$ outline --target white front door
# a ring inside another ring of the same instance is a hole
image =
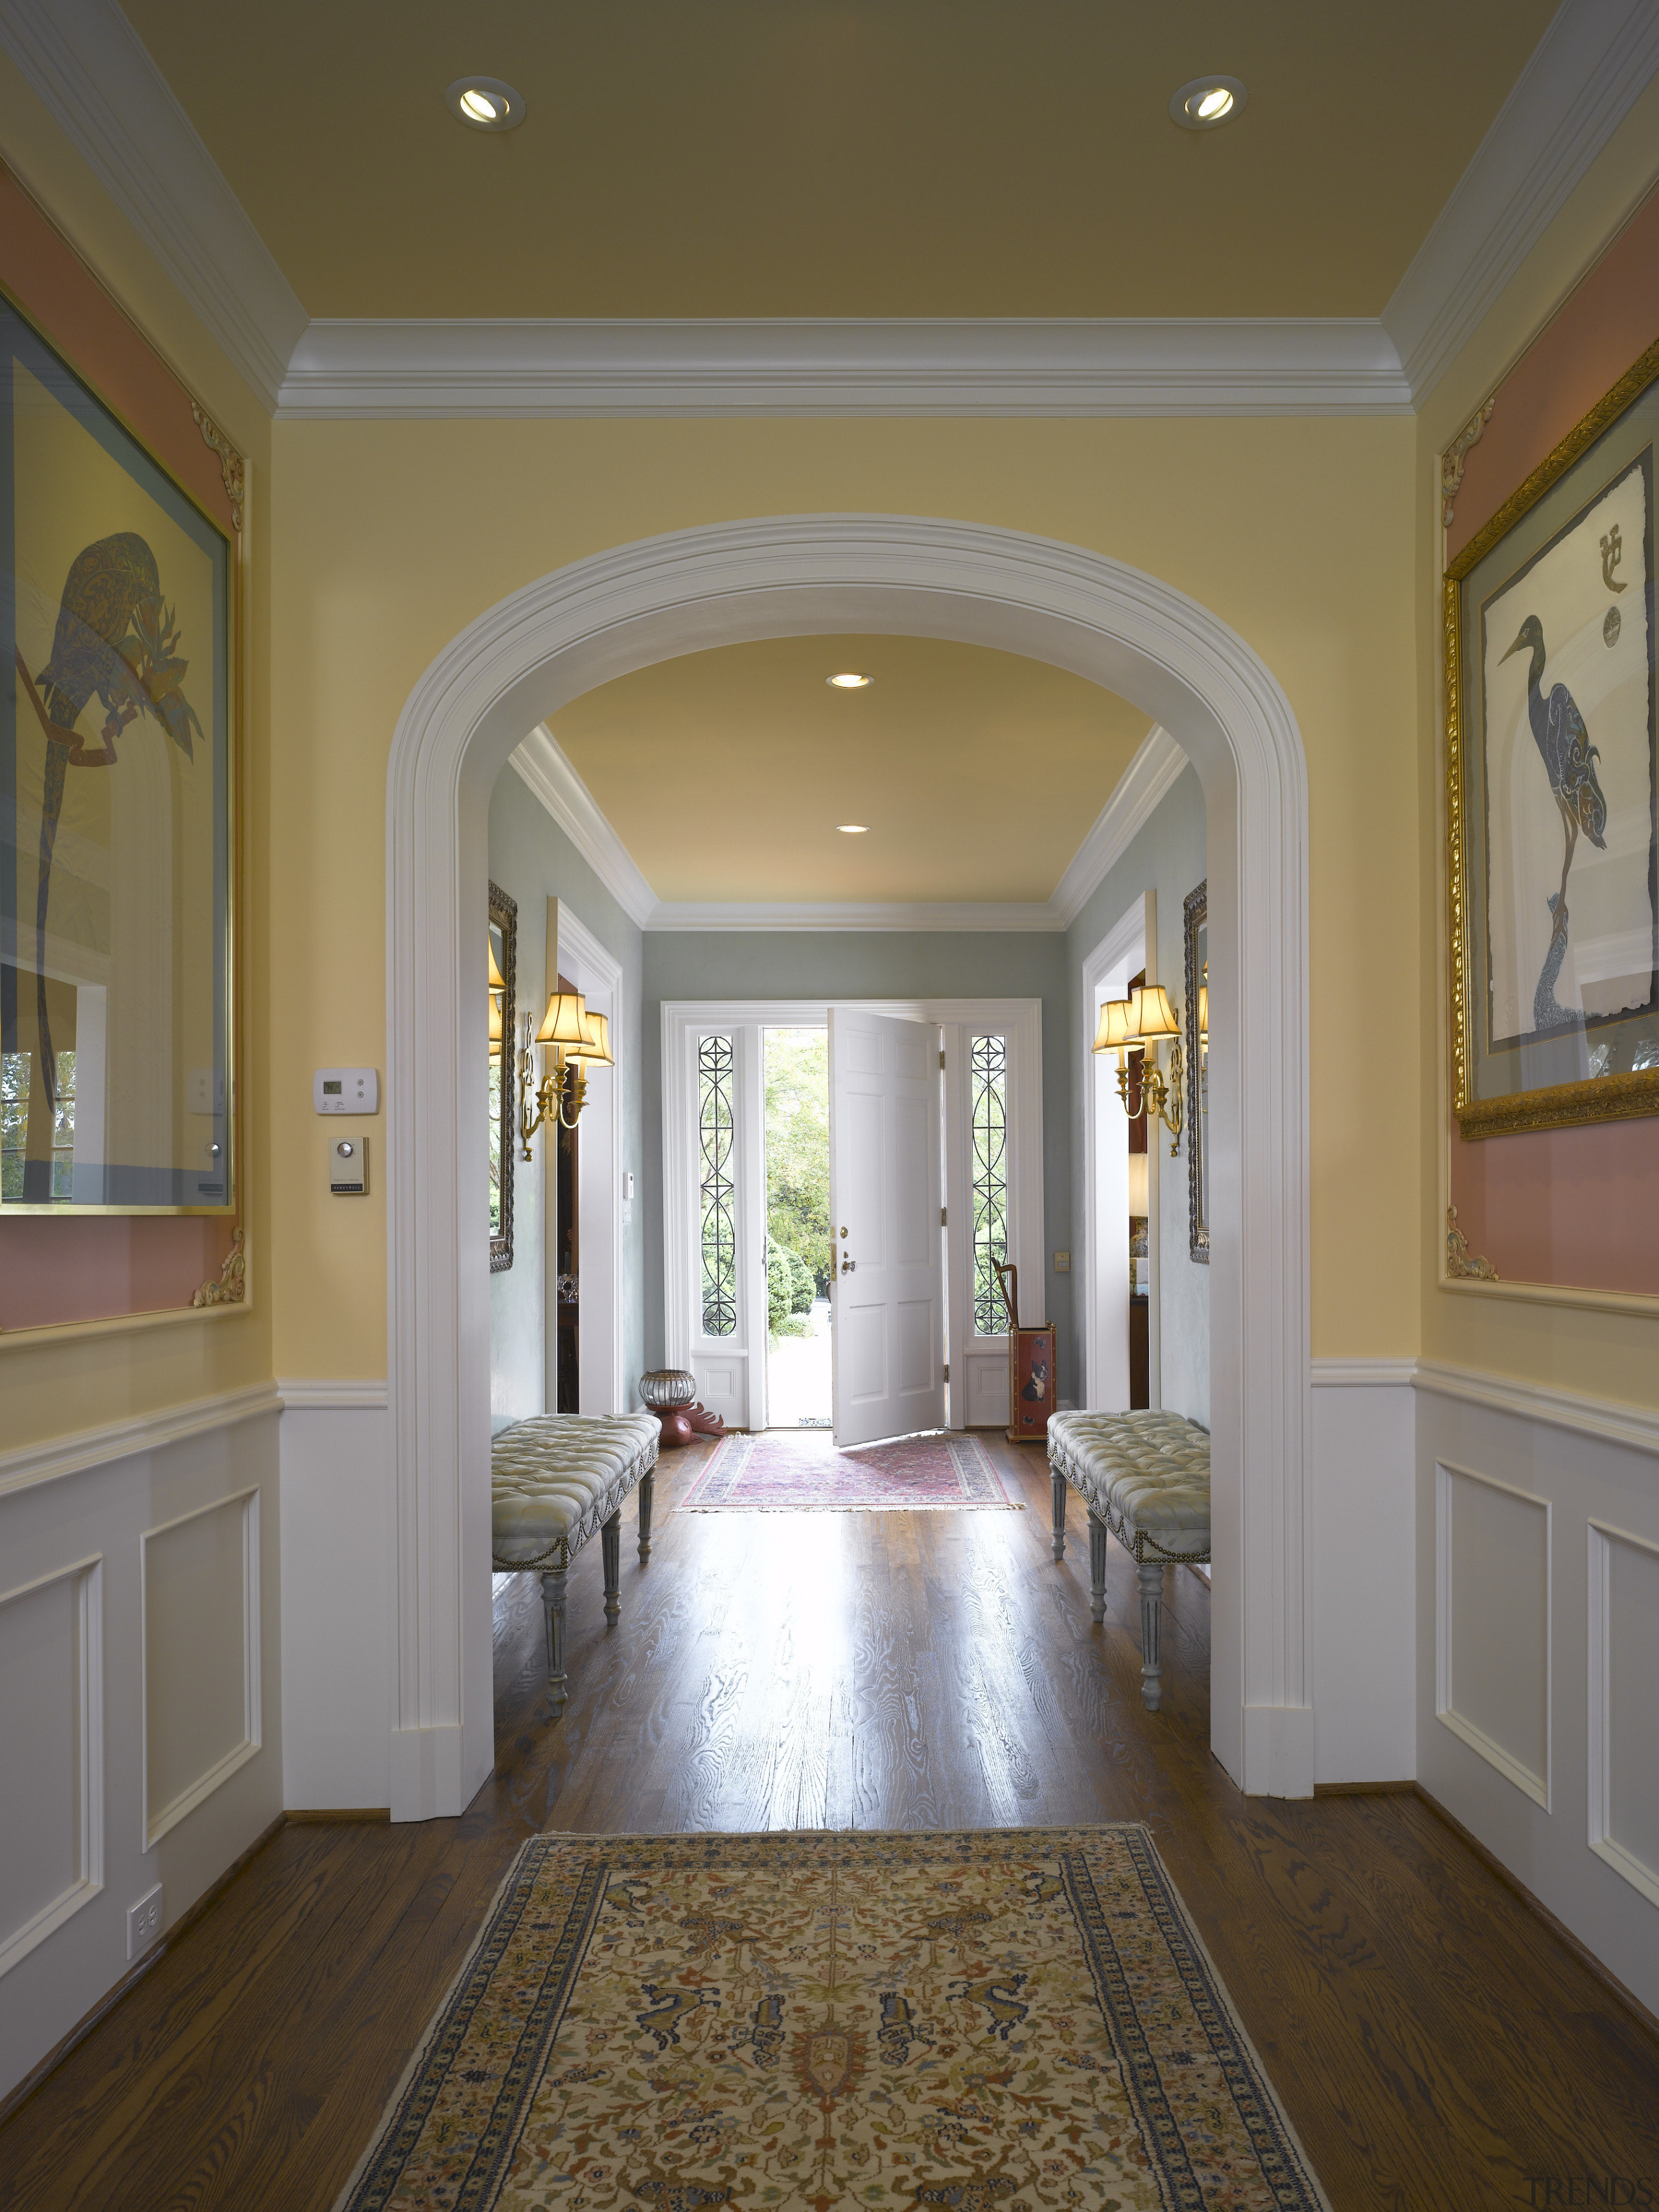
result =
[[[939,1031],[934,1024],[832,1007],[829,1012],[830,1118],[830,1203],[835,1238],[832,1399],[836,1443],[843,1446],[944,1426],[945,1406]]]

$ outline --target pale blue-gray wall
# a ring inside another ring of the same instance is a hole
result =
[[[644,1365],[644,1224],[652,1210],[641,1198],[646,1186],[642,1144],[642,1084],[647,1080],[641,1054],[642,933],[510,766],[496,779],[489,817],[489,878],[518,902],[518,1011],[541,1014],[546,1005],[545,948],[546,899],[556,896],[622,964],[625,1014],[620,1035],[613,1024],[612,1047],[623,1095],[623,1169],[634,1172],[637,1188],[632,1223],[624,1226],[623,1261],[623,1375],[629,1405]],[[516,1161],[514,1265],[491,1277],[491,1408],[493,1429],[544,1410],[544,1314],[548,1136],[544,1131],[532,1139],[533,1166]],[[621,1205],[619,1188],[611,1203]]]
[[[1069,1144],[1075,1164],[1070,1237],[1081,1270],[1086,1249],[1085,1146],[1092,1025],[1084,998],[1083,967],[1090,954],[1147,890],[1155,891],[1157,904],[1157,978],[1184,1014],[1183,902],[1206,876],[1206,808],[1197,773],[1188,766],[1097,889],[1068,930],[1065,939],[1069,1010]],[[1188,1218],[1188,1140],[1183,1136],[1178,1158],[1169,1158],[1169,1133],[1158,1123],[1149,1139],[1161,1146],[1157,1285],[1159,1303],[1162,1404],[1205,1424],[1209,1424],[1209,1268],[1191,1260]],[[1075,1303],[1072,1373],[1082,1375],[1083,1300],[1080,1290]]]
[[[1065,939],[1059,933],[652,932],[644,939],[644,1139],[649,1170],[646,1189],[646,1337],[652,1365],[664,1358],[661,1189],[660,1007],[662,1001],[756,999],[1036,998],[1042,1000],[1044,1225],[1047,1316],[1056,1323],[1060,1396],[1070,1397],[1074,1374],[1071,1277],[1053,1273],[1053,1251],[1069,1243],[1071,1219],[1071,1025]]]

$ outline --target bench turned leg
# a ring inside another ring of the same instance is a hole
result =
[[[1065,1547],[1067,1484],[1060,1474],[1052,1474],[1053,1512],[1053,1555],[1056,1561],[1063,1560]]]
[[[1141,1608],[1143,1658],[1141,1695],[1148,1711],[1158,1711],[1161,1697],[1161,1611],[1164,1570],[1160,1563],[1144,1561],[1139,1565],[1138,1575]]]
[[[1089,1521],[1091,1595],[1091,1617],[1097,1624],[1103,1622],[1106,1607],[1106,1576],[1108,1528],[1104,1522],[1091,1507]]]
[[[620,1508],[602,1524],[601,1534],[605,1589],[605,1613],[608,1624],[614,1625],[620,1616]]]
[[[565,1628],[568,1573],[564,1569],[544,1569],[540,1576],[546,1620],[550,1698],[556,1719],[562,1715],[568,1692],[565,1668]]]
[[[641,1479],[638,1489],[638,1556],[642,1565],[648,1560],[651,1550],[651,1533],[654,1484],[654,1468],[646,1473]]]

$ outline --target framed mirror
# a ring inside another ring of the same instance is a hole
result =
[[[514,1090],[516,960],[516,902],[491,881],[489,889],[489,994],[490,998],[489,1074],[490,1262],[492,1273],[511,1268],[514,1255],[514,1178],[515,1141]]]
[[[1190,1256],[1195,1263],[1209,1263],[1209,1173],[1207,1133],[1207,879],[1188,895],[1184,903],[1185,988],[1184,1025],[1187,1085],[1186,1120],[1188,1136]]]

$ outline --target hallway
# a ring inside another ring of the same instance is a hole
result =
[[[1065,1566],[1049,1559],[1048,1481],[1041,1456],[986,1436],[987,1448],[1019,1471],[1024,1513],[744,1515],[674,1510],[706,1447],[667,1457],[659,1474],[653,1559],[641,1570],[624,1515],[622,1624],[605,1632],[597,1544],[572,1573],[570,1708],[558,1728],[545,1726],[542,1613],[532,1577],[503,1583],[495,1608],[498,1773],[461,1819],[410,1825],[289,1822],[0,2133],[0,2203],[9,2212],[152,2212],[182,2205],[327,2212],[519,1843],[543,1826],[599,1832],[835,1826],[939,1827],[1146,1820],[1338,2212],[1585,2202],[1581,2177],[1659,2172],[1659,2047],[1420,1800],[1407,1795],[1294,1802],[1241,1798],[1207,1750],[1208,1594],[1190,1573],[1167,1578],[1163,1713],[1141,1710],[1131,1564],[1112,1546],[1104,1638],[1088,1622],[1086,1536],[1074,1504]]]

